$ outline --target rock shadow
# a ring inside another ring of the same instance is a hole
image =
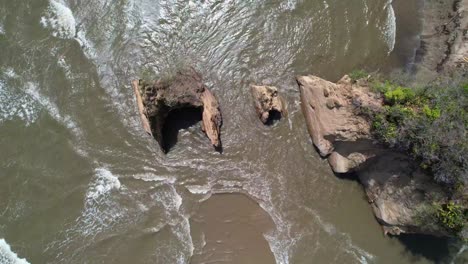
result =
[[[400,242],[405,246],[405,252],[402,254],[409,254],[416,261],[420,260],[421,258],[425,258],[435,263],[450,263],[450,239],[445,237],[438,237],[430,235],[414,234],[402,234],[398,236],[392,236],[391,235],[392,239],[396,239]]]
[[[178,141],[178,137],[180,130],[187,129],[197,124],[202,121],[203,107],[184,107],[182,108],[174,109],[169,112],[167,117],[166,117],[162,131],[163,145],[162,143],[161,147],[166,154],[176,145]]]
[[[274,110],[270,110],[269,113],[268,119],[266,120],[265,125],[270,126],[272,126],[281,120],[282,116],[282,113],[278,111],[273,109]]]

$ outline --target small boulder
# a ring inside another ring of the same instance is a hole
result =
[[[258,116],[264,124],[270,124],[276,119],[278,119],[284,116],[286,109],[283,99],[279,96],[277,88],[272,86],[263,86],[251,85],[251,91],[254,101],[255,108]]]

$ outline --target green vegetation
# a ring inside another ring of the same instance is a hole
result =
[[[414,91],[412,89],[398,86],[398,87],[393,88],[386,91],[384,95],[386,102],[393,105],[396,104],[405,104],[412,101],[414,99],[415,95]]]
[[[437,199],[431,200],[435,205],[428,211],[424,213],[426,220],[430,219],[450,232],[459,233],[467,223],[467,214],[468,202],[466,197],[468,182],[468,137],[466,131],[468,127],[468,82],[452,80],[442,81],[421,87],[407,87],[398,82],[382,81],[372,77],[371,84],[371,90],[381,95],[385,106],[378,110],[362,109],[361,113],[371,117],[373,132],[378,140],[389,147],[408,153],[420,164],[421,168],[434,177],[434,181],[445,187],[448,196],[443,199]]]
[[[421,162],[421,166],[433,173],[436,181],[449,187],[454,191],[464,189],[456,186],[465,186],[468,182],[468,141],[466,131],[468,124],[468,89],[466,83],[447,85],[438,84],[416,89],[406,87],[387,81],[383,82],[373,81],[372,89],[382,95],[385,105],[380,111],[370,113],[373,123],[373,128],[375,136],[384,143],[391,147],[410,153],[413,157]]]
[[[448,203],[443,205],[436,205],[437,211],[437,218],[440,224],[446,228],[449,232],[457,233],[461,231],[466,223],[466,216],[463,210],[462,206],[455,204],[452,200]]]
[[[361,70],[356,70],[352,71],[349,75],[349,76],[353,81],[357,81],[357,80],[365,78],[369,76],[369,73],[365,72],[367,71]]]

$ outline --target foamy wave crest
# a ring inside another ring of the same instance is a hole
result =
[[[80,45],[82,49],[85,54],[89,59],[94,59],[96,56],[96,52],[91,42],[86,38],[86,34],[82,31],[78,31],[78,24],[72,11],[66,4],[61,1],[55,0],[50,0],[50,4],[46,14],[42,17],[40,22],[43,27],[48,29],[52,31],[52,36],[63,39],[75,39]]]
[[[54,0],[50,0],[50,4],[46,14],[41,18],[41,25],[44,27],[52,30],[52,35],[59,38],[68,39],[73,39],[76,35],[76,22],[72,12],[64,3]]]
[[[40,109],[39,104],[32,98],[28,95],[23,93],[13,92],[11,90],[7,89],[7,85],[4,81],[0,80],[0,124],[6,121],[16,119],[14,118],[19,118],[29,125],[33,123],[37,120]]]
[[[391,53],[394,49],[396,41],[396,18],[392,3],[393,0],[389,0],[386,5],[385,4],[384,10],[386,10],[386,21],[384,24],[381,28],[381,29],[384,34],[383,36],[388,47],[388,53]]]
[[[77,224],[73,231],[77,231],[80,236],[88,237],[89,236],[94,236],[117,223],[123,216],[123,214],[118,205],[110,195],[113,191],[121,189],[121,184],[118,178],[105,168],[97,168],[95,171],[95,176],[90,184],[86,193],[84,209],[81,216],[76,220]]]
[[[87,200],[96,200],[101,197],[109,193],[113,190],[117,190],[121,188],[121,184],[118,177],[114,176],[109,170],[103,168],[99,168],[95,170],[96,174],[96,180],[92,184],[88,190],[86,197]]]
[[[0,239],[0,263],[3,264],[29,264],[29,262],[25,259],[19,258],[16,253],[14,253],[11,249],[10,245],[6,243],[5,239]]]

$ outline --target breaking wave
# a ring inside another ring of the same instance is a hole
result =
[[[50,0],[50,5],[47,12],[41,19],[41,25],[46,28],[52,30],[52,35],[59,38],[68,39],[74,39],[77,33],[76,28],[76,22],[72,12],[64,3],[54,0]]]
[[[19,258],[17,254],[16,253],[12,251],[10,246],[4,239],[0,239],[0,263],[3,264],[30,264],[27,260],[23,258]]]

